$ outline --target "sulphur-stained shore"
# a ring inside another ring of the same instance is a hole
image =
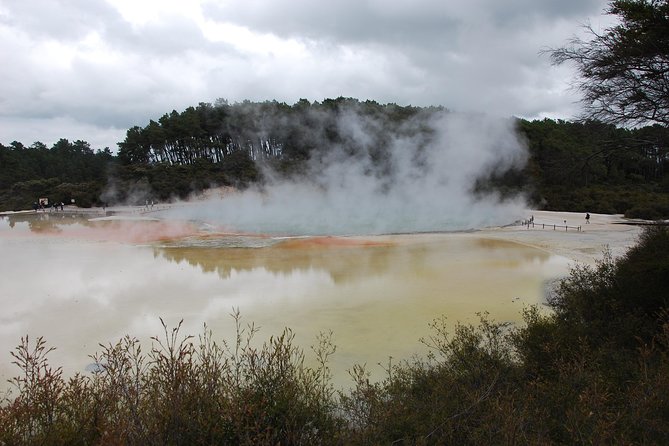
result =
[[[584,213],[531,210],[527,210],[524,217],[509,225],[482,228],[463,232],[449,233],[410,234],[375,236],[376,240],[387,241],[398,243],[414,241],[417,234],[424,241],[437,241],[453,236],[482,238],[512,242],[539,249],[551,254],[563,257],[570,261],[593,266],[601,260],[607,249],[615,258],[622,256],[628,249],[636,244],[643,226],[653,222],[627,219],[621,214],[590,214],[589,224]],[[526,224],[533,217],[533,223]],[[369,237],[355,237],[365,239]]]
[[[622,215],[596,214],[590,214],[589,224],[584,213],[528,210],[526,219],[533,217],[533,224],[517,225],[511,225],[503,227],[487,228],[474,232],[478,236],[511,241],[538,248],[583,264],[593,265],[602,259],[604,251],[608,249],[615,258],[622,255],[631,247],[635,245],[642,228],[643,221],[625,219]]]
[[[625,219],[622,214],[599,214],[591,213],[588,224],[585,213],[527,210],[521,221],[533,219],[530,225],[515,223],[499,227],[482,228],[464,233],[463,236],[473,236],[514,242],[541,249],[552,254],[561,256],[576,262],[592,265],[596,264],[603,256],[604,251],[608,249],[615,258],[621,255],[637,242],[642,226],[646,221]],[[75,206],[66,206],[65,213],[80,214],[90,219],[149,219],[172,207],[184,206],[184,202],[175,204],[161,204],[142,206],[115,206],[104,209],[100,208],[81,209]],[[396,243],[406,236],[374,236],[378,240],[383,240],[389,237]],[[22,214],[32,214],[32,211],[6,212],[0,213],[3,216]],[[436,238],[442,238],[442,233],[430,234]],[[368,239],[368,236],[355,237]]]

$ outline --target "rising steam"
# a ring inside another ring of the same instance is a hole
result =
[[[304,176],[297,180],[276,179],[272,172],[264,173],[269,180],[260,188],[253,188],[223,198],[174,208],[168,212],[168,216],[203,221],[236,231],[292,235],[348,235],[460,230],[507,223],[518,218],[526,205],[521,196],[501,201],[496,193],[477,194],[473,192],[476,181],[493,173],[520,167],[526,162],[527,154],[524,145],[514,131],[512,120],[498,120],[487,117],[439,112],[425,120],[401,124],[385,133],[382,150],[378,151],[381,121],[349,111],[335,118],[339,132],[354,141],[357,149],[353,154],[346,144],[330,144],[311,158]]]

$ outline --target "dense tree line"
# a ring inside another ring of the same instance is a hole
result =
[[[146,165],[192,165],[198,162],[219,164],[238,152],[258,163],[278,164],[286,168],[337,147],[351,153],[359,152],[364,146],[378,154],[378,162],[382,163],[382,152],[391,137],[405,136],[427,131],[429,119],[433,114],[443,112],[442,108],[401,107],[394,104],[381,105],[373,101],[362,102],[355,99],[342,97],[312,103],[303,99],[291,106],[274,101],[254,103],[248,101],[232,104],[220,99],[215,104],[201,103],[196,107],[189,107],[182,112],[172,111],[142,128],[137,126],[128,130],[125,140],[119,144],[119,159],[123,164]],[[342,118],[346,116],[360,120],[361,132],[373,141],[361,141],[347,129],[342,128]]]
[[[79,140],[71,142],[66,139],[61,139],[50,148],[40,142],[36,142],[30,146],[25,146],[19,142],[13,142],[7,146],[0,144],[0,210],[29,209],[39,197],[49,197],[52,202],[59,201],[70,203],[72,199],[81,206],[89,206],[97,201],[102,190],[107,173],[116,158],[108,148],[94,151],[87,142]]]
[[[337,98],[311,103],[302,99],[292,106],[274,101],[230,104],[223,100],[169,113],[143,127],[136,126],[128,130],[116,156],[107,149],[94,152],[86,142],[61,140],[49,148],[38,142],[28,148],[17,142],[0,147],[0,202],[2,209],[29,208],[38,196],[50,196],[59,201],[68,201],[74,197],[79,205],[88,206],[105,202],[125,202],[148,196],[166,200],[218,185],[244,186],[263,180],[262,171],[285,177],[300,175],[314,159],[325,158],[334,150],[353,156],[364,151],[373,162],[374,175],[382,176],[390,170],[387,152],[393,141],[406,141],[416,160],[433,135],[432,120],[450,112],[442,108],[402,106],[345,98]],[[526,139],[530,157],[525,168],[479,179],[478,189],[496,188],[504,194],[527,193],[533,206],[547,209],[629,214],[635,217],[656,218],[669,216],[669,130],[659,125],[628,129],[595,121],[574,122],[548,119],[531,121],[516,119],[517,131]]]
[[[630,217],[654,219],[669,217],[669,129],[658,124],[634,129],[627,129],[595,121],[574,122],[547,120],[540,121],[519,121],[519,129],[526,137],[529,148],[530,157],[522,176],[529,181],[525,190],[531,193],[532,201],[539,208],[557,210],[608,213],[623,213]]]
[[[229,104],[223,101],[164,115],[158,122],[152,121],[146,127],[130,129],[125,141],[120,144],[119,157],[124,163],[150,166],[155,164],[188,165],[198,162],[216,164],[236,154],[285,174],[303,171],[306,160],[321,157],[334,148],[350,153],[367,152],[382,173],[388,169],[386,151],[392,141],[402,140],[411,141],[411,149],[417,154],[429,143],[433,130],[430,123],[436,116],[450,113],[442,108],[405,107],[347,98],[338,98],[311,103],[303,99],[292,106],[275,102]],[[528,164],[522,171],[496,172],[497,178],[480,178],[479,187],[493,187],[508,193],[527,192],[534,206],[550,209],[627,214],[634,217],[657,218],[669,215],[669,170],[669,130],[659,124],[638,128],[628,129],[592,120],[573,122],[547,119],[531,121],[517,119],[517,130],[527,141],[530,156]],[[345,115],[358,120],[362,137],[351,133],[351,126],[341,125]]]

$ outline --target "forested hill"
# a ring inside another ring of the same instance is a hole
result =
[[[413,156],[419,158],[422,149],[432,141],[434,130],[431,124],[435,117],[451,113],[442,107],[415,107],[339,98],[311,103],[303,99],[292,105],[274,101],[230,103],[223,100],[169,113],[142,126],[130,127],[115,156],[108,149],[94,150],[84,141],[60,140],[50,148],[39,142],[26,146],[18,142],[0,146],[0,210],[28,209],[38,197],[51,197],[52,201],[74,201],[83,206],[145,199],[167,200],[217,185],[244,187],[263,180],[262,171],[285,177],[300,176],[309,160],[326,158],[333,148],[353,156],[363,150],[374,163],[374,175],[382,175],[389,169],[387,153],[392,141],[409,141]],[[537,207],[548,209],[616,213],[648,218],[669,217],[669,129],[659,125],[628,129],[593,121],[579,123],[550,119],[535,121],[516,119],[514,124],[529,146],[529,161],[522,170],[496,172],[494,176],[478,179],[476,187],[480,189],[497,189],[504,195],[523,190]],[[346,119],[356,121],[351,125],[340,125]]]

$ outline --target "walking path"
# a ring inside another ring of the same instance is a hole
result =
[[[5,216],[39,214],[59,214],[78,215],[91,218],[118,215],[130,216],[137,215],[144,215],[168,209],[172,206],[168,204],[159,204],[147,207],[145,206],[112,206],[104,208],[100,207],[83,208],[70,205],[65,205],[63,210],[50,208],[35,211],[33,210],[9,211],[0,212],[0,217]]]
[[[542,211],[528,211],[527,219],[534,215],[534,225],[511,225],[499,228],[487,228],[475,233],[491,238],[513,241],[536,247],[572,260],[592,265],[602,258],[604,251],[608,249],[614,257],[622,255],[632,246],[636,243],[641,230],[643,221],[625,219],[622,215],[596,214],[591,213],[590,224],[586,223],[585,213]],[[575,228],[580,226],[580,231]]]

